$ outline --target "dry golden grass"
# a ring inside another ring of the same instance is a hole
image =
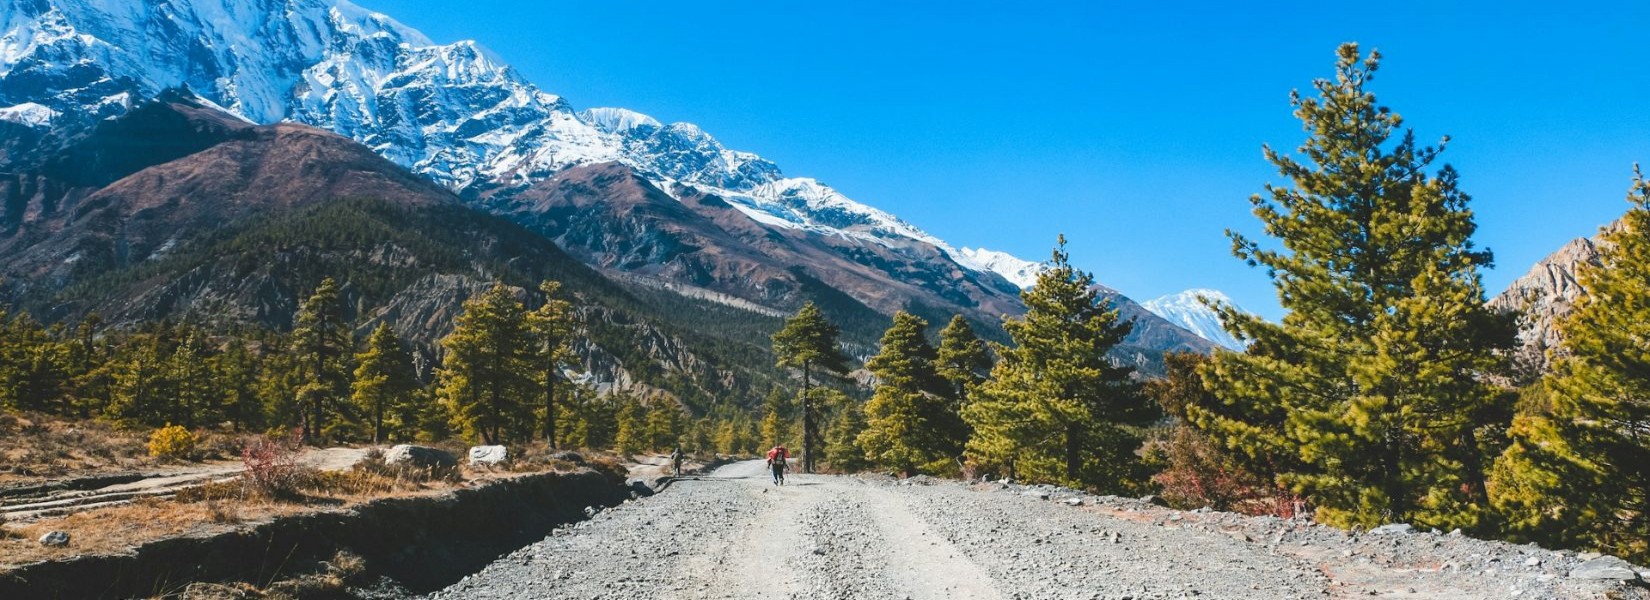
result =
[[[33,413],[17,414],[0,412],[0,485],[36,482],[45,480],[158,468],[167,462],[150,456],[148,450],[150,429],[127,430],[98,419],[76,420]],[[195,448],[187,460],[237,459],[244,436],[224,431],[203,430],[198,432]]]
[[[301,467],[294,473],[291,493],[270,495],[236,481],[210,484],[185,490],[171,499],[148,499],[127,505],[103,508],[27,523],[13,523],[6,526],[11,535],[0,535],[0,572],[27,563],[81,555],[121,553],[148,542],[181,536],[204,536],[224,533],[282,516],[345,509],[361,503],[384,498],[417,496],[438,493],[466,486],[465,478],[456,473],[432,477],[424,473],[409,473],[383,467],[380,458],[370,456],[348,471],[326,472]],[[36,540],[48,531],[64,531],[72,537],[69,546],[53,548],[40,545]],[[479,479],[501,479],[551,471],[547,468],[526,472],[499,472],[479,474]]]

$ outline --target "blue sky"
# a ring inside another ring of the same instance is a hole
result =
[[[1304,135],[1290,114],[1287,93],[1329,73],[1337,44],[1355,40],[1387,57],[1373,89],[1426,140],[1453,137],[1446,159],[1460,170],[1479,218],[1478,242],[1495,250],[1498,267],[1484,275],[1489,292],[1496,293],[1547,253],[1621,214],[1632,162],[1650,163],[1650,2],[1538,2],[1228,3],[1223,9],[1192,2],[698,2],[628,1],[571,3],[521,0],[358,0],[423,31],[440,43],[475,38],[548,91],[562,95],[577,107],[624,106],[668,121],[694,121],[728,145],[773,159],[790,175],[816,177],[856,199],[892,212],[956,245],[983,246],[1043,259],[1058,232],[1067,234],[1074,260],[1106,283],[1142,300],[1192,287],[1215,287],[1267,317],[1280,315],[1268,278],[1231,257],[1224,229],[1259,232],[1247,199],[1277,177],[1259,151],[1263,142],[1292,151]]]

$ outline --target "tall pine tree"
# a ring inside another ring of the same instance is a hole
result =
[[[814,369],[838,374],[847,370],[847,359],[842,353],[838,345],[839,328],[828,321],[818,307],[810,302],[799,309],[798,313],[786,322],[783,328],[772,336],[773,350],[779,366],[800,369],[803,379],[803,386],[801,390],[803,435],[802,471],[806,473],[813,472],[820,443],[816,423],[816,410],[810,393]]]
[[[358,410],[367,416],[373,443],[381,443],[389,438],[386,426],[386,414],[390,415],[389,425],[396,425],[395,415],[405,413],[398,405],[412,402],[411,395],[418,385],[410,354],[405,350],[396,335],[386,323],[379,325],[369,336],[364,350],[357,354],[351,398]]]
[[[1266,148],[1265,155],[1291,183],[1253,197],[1254,212],[1276,244],[1262,244],[1233,232],[1234,253],[1250,265],[1265,267],[1288,314],[1277,325],[1223,306],[1219,312],[1228,331],[1254,342],[1247,353],[1220,352],[1202,373],[1211,392],[1235,409],[1211,422],[1209,431],[1234,451],[1289,466],[1283,481],[1318,505],[1318,519],[1331,524],[1371,526],[1394,520],[1443,529],[1478,526],[1483,515],[1487,440],[1480,435],[1499,395],[1478,377],[1494,365],[1496,351],[1512,344],[1512,322],[1487,310],[1478,270],[1490,264],[1490,252],[1473,247],[1474,220],[1455,171],[1447,165],[1429,174],[1442,148],[1419,147],[1399,116],[1379,104],[1367,88],[1377,68],[1379,53],[1362,56],[1356,43],[1340,46],[1334,78],[1314,82],[1319,97],[1290,96],[1308,135],[1297,159]]]
[[[348,393],[349,377],[348,361],[353,347],[351,325],[345,320],[344,309],[337,283],[330,277],[323,280],[312,295],[303,302],[295,318],[292,336],[292,356],[300,378],[300,384],[296,392],[303,436],[306,441],[318,440],[325,430],[328,411],[342,408]]]
[[[882,338],[879,353],[868,361],[866,366],[878,380],[872,397],[865,407],[866,428],[857,438],[869,461],[909,475],[918,471],[938,473],[956,470],[952,460],[961,454],[965,428],[954,406],[945,395],[949,385],[935,370],[936,352],[925,336],[927,321],[901,310],[893,317],[893,323]]]
[[[467,300],[454,330],[442,343],[446,352],[438,376],[439,396],[466,432],[487,444],[498,444],[510,439],[519,439],[533,426],[530,400],[538,389],[533,380],[536,346],[528,326],[527,311],[512,289],[500,283],[478,296]]]
[[[1552,405],[1517,418],[1512,429],[1513,443],[1497,462],[1492,487],[1495,504],[1507,518],[1507,528],[1514,536],[1551,545],[1587,547],[1642,562],[1650,559],[1650,185],[1635,166],[1629,211],[1618,224],[1602,233],[1597,265],[1582,265],[1578,277],[1586,292],[1559,325],[1565,355],[1544,383]]]
[[[535,343],[539,384],[541,388],[544,414],[543,434],[550,448],[558,448],[557,433],[558,429],[556,400],[557,384],[561,377],[561,366],[573,358],[572,345],[575,328],[575,315],[571,303],[559,297],[560,282],[546,281],[541,283],[540,290],[544,297],[544,303],[533,312],[530,318]]]
[[[1142,442],[1140,428],[1154,416],[1137,384],[1132,379],[1133,367],[1116,364],[1106,356],[1132,330],[1132,322],[1122,320],[1117,309],[1102,300],[1090,274],[1072,268],[1062,235],[1045,270],[1040,274],[1034,287],[1020,294],[1029,311],[1022,317],[1003,323],[1015,346],[997,348],[1001,360],[962,412],[975,434],[967,444],[969,457],[984,469],[1003,469],[1016,478],[1128,493],[1144,485],[1145,475],[1135,452]]]

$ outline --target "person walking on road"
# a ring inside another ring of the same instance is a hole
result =
[[[789,456],[788,450],[782,445],[777,445],[767,452],[767,462],[772,474],[775,485],[784,485],[784,476]]]
[[[678,445],[670,456],[671,461],[673,468],[673,476],[677,477],[681,477],[682,467],[686,456]]]

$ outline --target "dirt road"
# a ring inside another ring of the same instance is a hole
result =
[[[1565,575],[1581,558],[1542,550],[1432,533],[1372,533],[1359,537],[1308,523],[1206,512],[1180,513],[1125,499],[1100,498],[1044,488],[883,478],[793,475],[785,487],[771,485],[759,460],[728,465],[706,477],[680,481],[658,496],[624,504],[512,554],[432,598],[676,599],[928,599],[1367,598],[1542,598],[1645,597],[1643,589],[1618,582],[1575,579]]]

